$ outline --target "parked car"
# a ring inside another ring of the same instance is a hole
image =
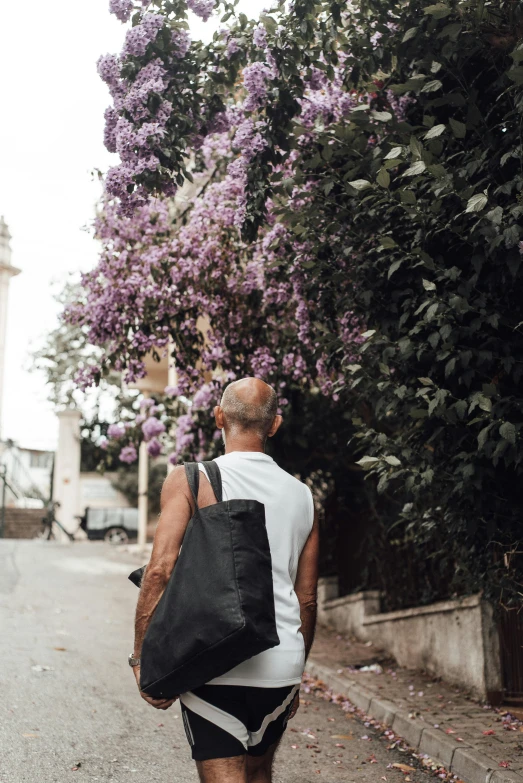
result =
[[[112,544],[123,544],[137,537],[138,525],[138,509],[134,508],[91,508],[87,507],[85,513],[85,530],[89,540],[104,540]]]

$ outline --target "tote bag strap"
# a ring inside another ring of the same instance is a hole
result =
[[[222,502],[223,495],[222,494],[222,482],[220,469],[215,461],[203,461],[203,465],[205,469],[211,485],[215,496],[218,503]]]
[[[198,509],[198,501],[199,479],[199,470],[198,463],[189,463],[185,462],[184,465],[187,479],[189,487],[191,491],[195,504],[195,508]]]

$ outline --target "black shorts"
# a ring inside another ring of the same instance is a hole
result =
[[[191,746],[192,758],[197,761],[245,755],[263,756],[270,746],[279,741],[285,730],[294,698],[299,689],[299,685],[273,688],[221,685],[205,685],[181,696],[182,715],[187,738]]]

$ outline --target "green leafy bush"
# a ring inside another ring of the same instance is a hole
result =
[[[328,260],[339,251],[352,258],[350,305],[363,316],[369,330],[358,364],[347,365],[341,387],[355,392],[362,415],[355,415],[356,439],[364,455],[359,464],[377,478],[379,520],[373,534],[384,565],[380,576],[391,607],[480,590],[507,602],[521,600],[522,475],[523,273],[522,267],[523,161],[522,116],[523,47],[515,3],[410,3],[384,48],[381,85],[375,96],[375,109],[382,113],[387,94],[415,96],[402,123],[383,113],[384,131],[375,131],[376,112],[362,113],[327,133],[332,153],[319,172],[330,183],[321,200],[316,198],[301,222],[315,228],[318,258]],[[336,221],[348,220],[341,250],[336,229],[329,233]],[[361,156],[362,137],[373,142]]]

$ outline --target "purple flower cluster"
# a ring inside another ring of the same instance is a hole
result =
[[[234,136],[234,145],[248,161],[264,150],[267,145],[263,133],[266,129],[266,125],[264,121],[255,122],[250,119],[245,119],[238,127]]]
[[[187,7],[192,11],[205,22],[209,19],[213,12],[215,5],[215,0],[187,0]]]
[[[153,416],[151,416],[145,420],[141,427],[144,438],[147,441],[151,441],[152,439],[165,432],[165,425],[158,419]]]
[[[127,31],[124,47],[122,53],[122,57],[134,56],[139,57],[144,55],[149,44],[155,41],[159,31],[163,27],[165,20],[164,15],[149,13],[143,15],[139,24]]]
[[[123,424],[112,424],[108,426],[107,434],[108,438],[113,439],[118,439],[122,438],[125,434],[125,428]]]
[[[172,31],[171,42],[172,40],[173,54],[179,59],[183,59],[189,50],[191,44],[191,40],[188,31],[183,28]]]
[[[238,42],[234,37],[230,37],[227,42],[226,52],[226,56],[229,60],[235,54],[242,50]]]
[[[244,68],[243,73],[243,81],[247,94],[243,105],[244,111],[254,111],[262,106],[267,96],[268,87],[267,82],[273,75],[273,70],[269,66],[262,62],[256,61]]]
[[[129,464],[131,464],[137,461],[138,456],[136,448],[133,444],[130,444],[121,449],[119,456],[120,461]]]
[[[147,445],[147,449],[149,456],[154,458],[159,456],[162,452],[162,445],[156,438],[152,438]]]
[[[176,423],[175,440],[175,450],[169,457],[171,463],[176,464],[179,460],[181,454],[191,448],[195,439],[195,434],[193,431],[194,422],[192,417],[189,413],[184,415],[179,416]]]
[[[114,55],[108,54],[102,56],[98,59],[97,66],[98,73],[100,77],[108,86],[111,94],[113,98],[118,98],[124,93],[124,88],[120,72],[121,65],[119,59]]]
[[[265,28],[262,24],[258,24],[253,32],[253,42],[258,48],[265,49],[267,46],[267,33]]]
[[[120,21],[125,22],[129,21],[133,8],[133,4],[132,0],[109,0],[109,11],[119,19]]]

